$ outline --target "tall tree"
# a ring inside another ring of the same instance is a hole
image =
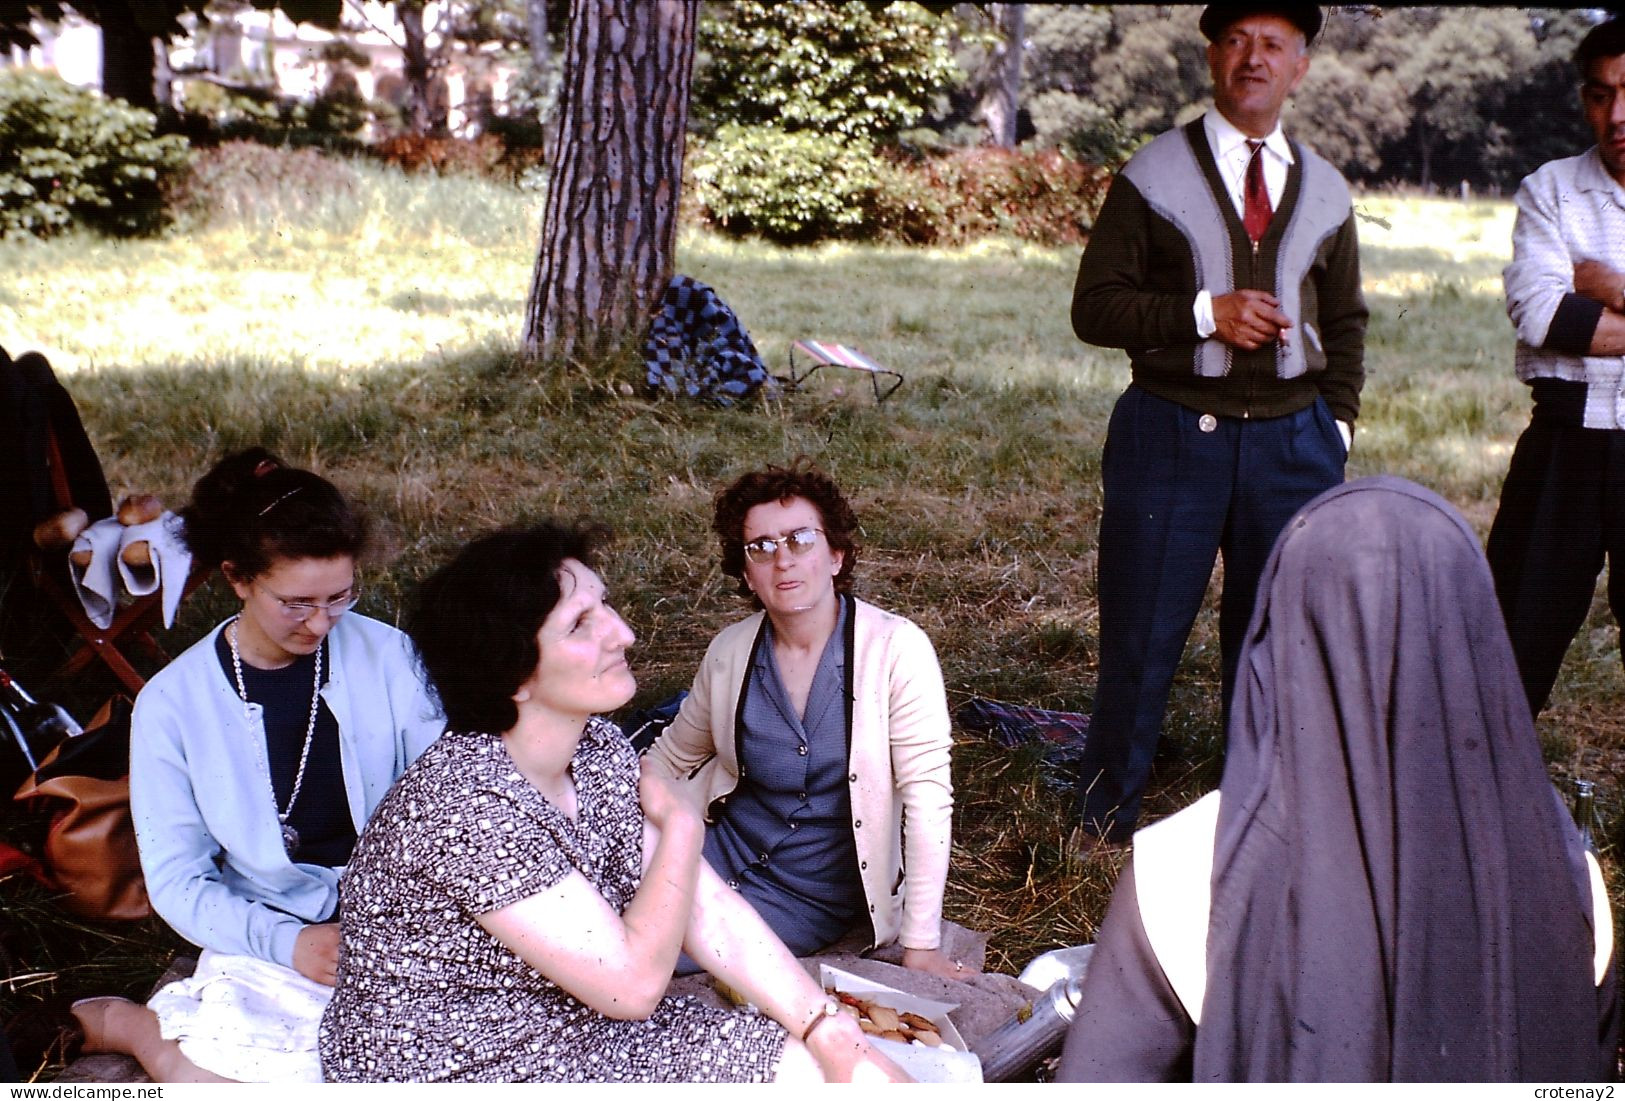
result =
[[[432,91],[433,81],[446,64],[446,50],[431,48],[429,40],[430,28],[425,25],[426,0],[396,0],[395,13],[402,32],[403,77],[407,87],[406,126],[415,133],[422,134],[444,130],[446,121],[444,110],[436,110],[437,100]],[[440,35],[440,44],[445,45],[445,35]]]
[[[540,245],[527,303],[521,346],[529,358],[555,362],[592,358],[614,351],[645,324],[672,271],[699,0],[574,0],[571,6],[558,117]]]
[[[103,93],[149,109],[157,108],[156,51],[159,45],[184,32],[179,16],[188,13],[202,14],[209,0],[0,0],[0,46],[38,44],[30,25],[33,18],[59,22],[70,8],[100,27],[102,34]],[[280,9],[296,22],[308,22],[329,27],[338,26],[343,0],[252,0],[253,6],[262,10]]]
[[[992,53],[996,75],[983,97],[980,112],[987,128],[989,144],[1005,148],[1015,148],[1018,139],[1022,62],[1025,43],[1025,3],[1001,3],[989,5],[1001,34],[1002,40]]]

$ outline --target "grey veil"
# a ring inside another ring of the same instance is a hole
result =
[[[1575,832],[1549,781],[1477,537],[1442,498],[1399,478],[1351,482],[1316,499],[1287,525],[1264,572],[1239,671],[1218,820],[1208,947],[1209,978],[1194,1059],[1194,1080],[1573,1080],[1612,1077],[1610,1044],[1599,1036],[1598,990],[1593,983],[1591,926]]]

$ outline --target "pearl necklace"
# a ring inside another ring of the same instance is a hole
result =
[[[290,825],[288,819],[301,790],[314,737],[319,709],[322,671],[322,648],[319,643],[315,653],[313,691],[306,733],[293,789],[285,808],[277,812],[284,849],[290,858],[298,848],[301,839],[296,829]],[[251,721],[250,703],[243,675],[238,639],[240,616],[226,630],[238,694],[244,706],[244,720]],[[267,763],[267,779],[271,792],[273,810],[276,810],[276,794]]]

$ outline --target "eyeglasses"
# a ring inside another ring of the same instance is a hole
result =
[[[803,556],[815,546],[819,535],[824,533],[822,528],[804,527],[789,532],[777,538],[764,536],[743,543],[744,555],[750,562],[760,564],[774,561],[780,546],[787,547],[794,556]]]
[[[314,602],[302,600],[290,600],[277,595],[269,589],[263,590],[279,604],[281,613],[291,622],[298,623],[306,622],[318,611],[323,611],[331,618],[337,618],[356,606],[360,598],[360,585],[356,582],[345,594],[326,602]]]

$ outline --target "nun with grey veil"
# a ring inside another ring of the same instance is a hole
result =
[[[1057,1074],[1064,1081],[1567,1081],[1613,1079],[1616,1028],[1611,919],[1599,869],[1548,777],[1478,539],[1447,502],[1403,479],[1377,476],[1337,487],[1308,504],[1285,528],[1266,568],[1243,652],[1220,791],[1139,832],[1103,924]]]

